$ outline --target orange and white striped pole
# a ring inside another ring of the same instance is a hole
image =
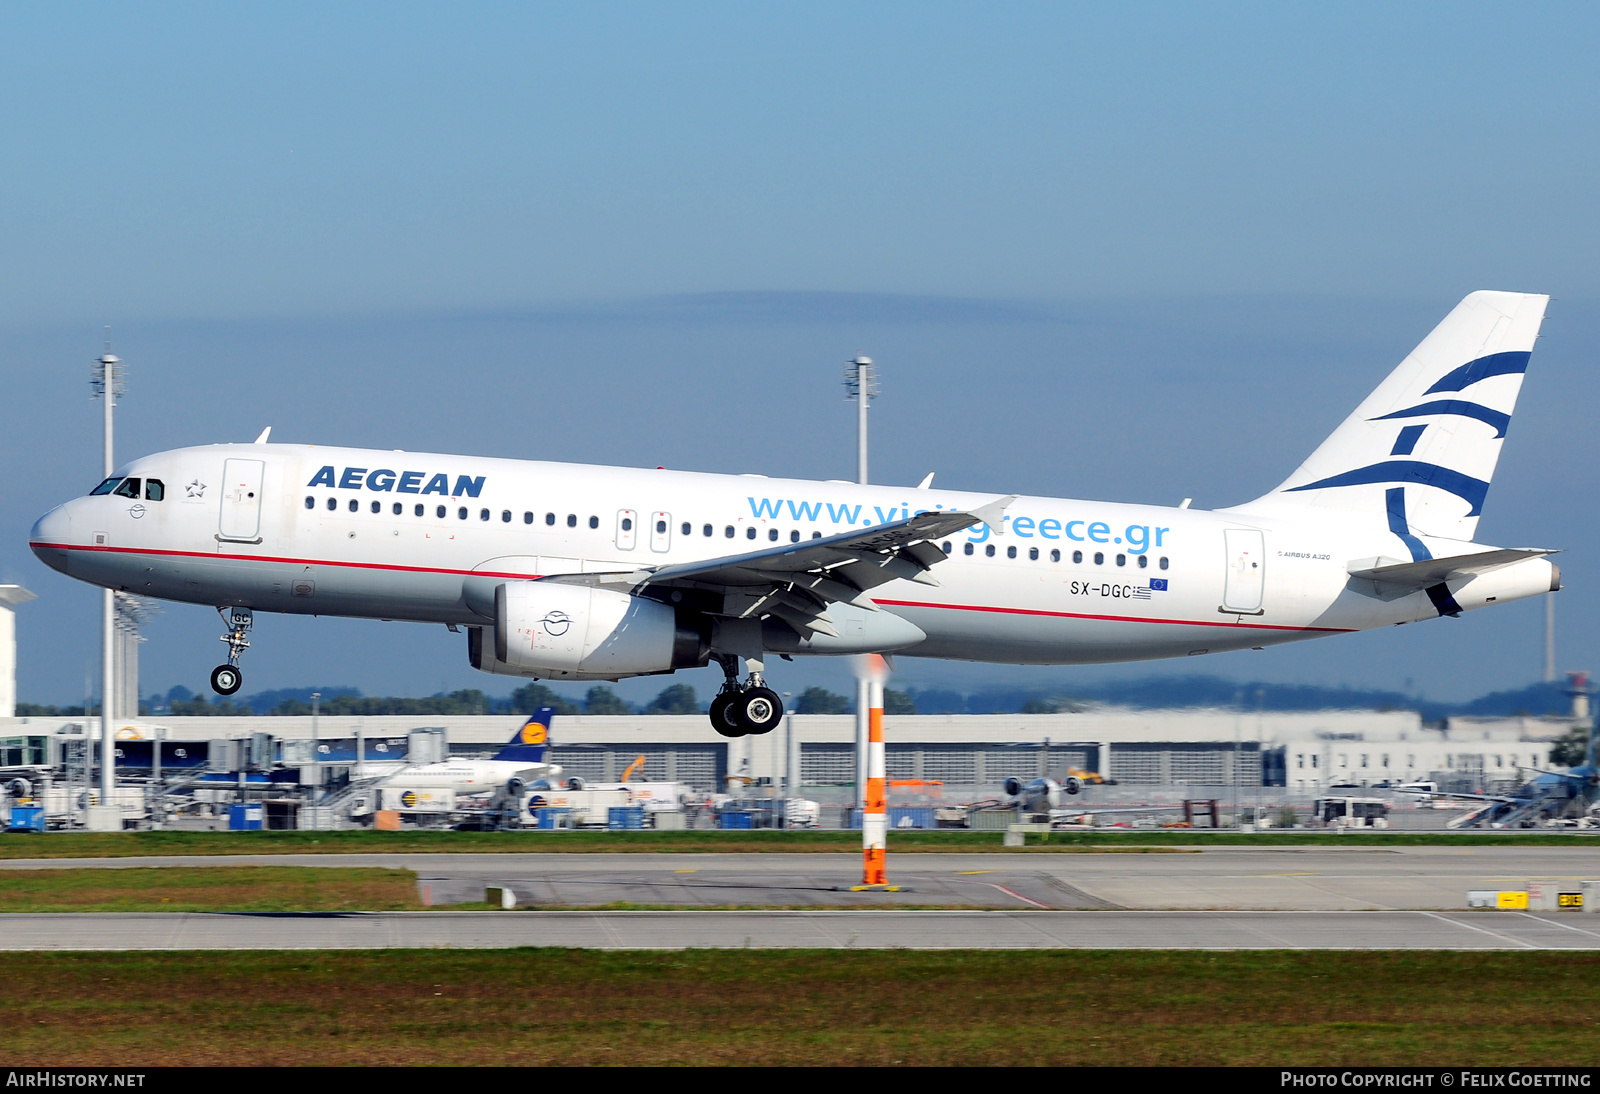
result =
[[[864,799],[862,823],[864,856],[863,885],[886,885],[886,844],[887,822],[886,799],[886,765],[883,726],[884,689],[883,678],[887,666],[879,655],[870,655],[867,767],[866,793]]]

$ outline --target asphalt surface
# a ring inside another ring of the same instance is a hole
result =
[[[668,854],[348,854],[0,860],[0,870],[245,865],[376,866],[414,870],[424,904],[437,905],[482,900],[487,885],[509,886],[520,903],[589,908],[621,903],[703,909],[731,906],[767,908],[925,906],[1001,909],[1371,911],[1419,909],[1462,911],[1470,889],[1522,888],[1529,880],[1573,881],[1600,878],[1600,849],[1586,843],[1568,847],[1334,847],[1212,848],[1184,853],[1081,853],[1034,850],[1016,852],[889,854],[889,877],[903,892],[852,892],[862,875],[858,853]]]
[[[250,950],[557,947],[609,949],[761,948],[954,949],[1402,949],[1455,950],[1600,949],[1600,917],[1556,913],[1474,912],[1042,912],[844,910],[797,912],[690,911],[676,912],[393,912],[317,914],[10,914],[0,919],[0,950]]]

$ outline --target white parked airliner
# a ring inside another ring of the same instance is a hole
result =
[[[241,684],[238,662],[256,611],[427,621],[465,629],[471,664],[486,672],[532,678],[610,680],[719,663],[726,679],[710,713],[723,736],[770,732],[781,719],[781,700],[763,681],[767,656],[879,653],[1005,663],[1080,664],[1177,657],[1268,645],[1431,618],[1545,593],[1561,585],[1548,550],[1483,546],[1472,540],[1548,297],[1479,291],[1467,296],[1283,484],[1256,500],[1215,512],[1051,498],[269,443],[186,448],[134,459],[90,493],[51,510],[32,528],[31,548],[48,565],[83,581],[156,598],[221,606],[230,656],[211,676],[216,691],[231,695]]]

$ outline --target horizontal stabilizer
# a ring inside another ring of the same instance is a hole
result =
[[[1474,575],[1529,559],[1558,553],[1549,549],[1509,548],[1407,563],[1399,562],[1384,558],[1361,559],[1351,562],[1346,569],[1350,577],[1412,591],[1428,587],[1458,576]]]

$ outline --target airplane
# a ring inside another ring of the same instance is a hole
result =
[[[556,708],[547,706],[538,708],[512,736],[508,744],[488,760],[449,759],[433,763],[404,766],[374,785],[387,788],[450,789],[463,796],[503,791],[514,794],[523,787],[544,780],[558,780],[562,770],[561,766],[546,761],[550,726]]]
[[[1600,796],[1600,765],[1597,761],[1597,733],[1591,723],[1585,761],[1564,772],[1547,771],[1539,768],[1520,768],[1536,775],[1512,794],[1477,794],[1434,789],[1424,797],[1481,804],[1449,822],[1449,828],[1528,826],[1543,821],[1574,821],[1586,825],[1593,823],[1597,800]],[[1402,787],[1402,792],[1417,793]]]
[[[1203,655],[1410,623],[1543,594],[1561,587],[1551,550],[1480,545],[1473,537],[1547,302],[1545,295],[1486,291],[1469,294],[1289,477],[1259,499],[1212,511],[1059,498],[987,494],[889,486],[271,443],[269,426],[254,443],[183,448],[142,457],[35,522],[29,545],[48,566],[89,583],[162,599],[217,606],[229,657],[211,673],[218,694],[235,693],[256,611],[419,621],[465,630],[470,664],[487,673],[551,680],[617,680],[718,664],[725,680],[709,710],[714,730],[726,737],[767,733],[780,724],[784,705],[765,680],[767,658],[870,653],[1015,664],[1088,664]]]

